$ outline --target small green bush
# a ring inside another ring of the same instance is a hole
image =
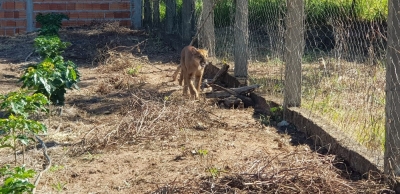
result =
[[[55,105],[64,105],[65,99],[66,88],[71,89],[80,89],[77,85],[79,81],[80,75],[75,64],[70,61],[64,61],[63,57],[58,56],[53,59],[47,58],[39,64],[33,65],[27,68],[24,73],[20,79],[23,84],[22,88],[27,88],[31,89],[36,90],[36,93],[41,93],[49,97],[50,101]]]
[[[36,52],[43,58],[49,58],[53,59],[58,56],[59,56],[63,53],[65,49],[71,45],[71,43],[67,42],[62,42],[60,38],[57,36],[39,36],[34,39],[34,44],[35,52]]]
[[[26,193],[24,192],[32,193],[32,191],[35,186],[33,184],[29,182],[29,178],[33,178],[36,172],[33,170],[29,169],[25,169],[24,165],[20,167],[14,167],[16,168],[12,169],[11,170],[9,166],[4,166],[6,167],[0,168],[0,177],[4,177],[3,185],[0,186],[0,193],[3,194],[17,194]]]
[[[39,35],[50,36],[54,36],[54,35],[58,36],[59,29],[61,28],[62,24],[62,20],[65,19],[69,20],[69,18],[67,15],[60,13],[49,13],[45,14],[39,13],[36,17],[36,21],[41,24],[41,28],[39,30]]]

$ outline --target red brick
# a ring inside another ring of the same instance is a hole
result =
[[[103,3],[101,4],[100,5],[100,10],[109,10],[109,3]]]
[[[114,12],[106,12],[105,14],[105,18],[108,19],[114,19]]]
[[[14,18],[19,18],[19,11],[14,11]]]
[[[49,9],[52,10],[66,10],[66,4],[64,3],[53,3],[49,5]]]
[[[26,9],[25,4],[25,2],[15,2],[15,9],[18,10],[25,10]]]
[[[47,3],[35,3],[34,6],[34,11],[49,10],[49,4]]]
[[[64,26],[77,26],[77,21],[63,21],[62,24]]]
[[[15,3],[12,1],[7,1],[3,3],[2,4],[2,8],[6,10],[10,10],[15,9]]]
[[[5,12],[4,11],[0,11],[0,18],[5,18]]]
[[[107,3],[93,3],[92,6],[92,10],[108,10],[109,8],[109,4]]]
[[[16,22],[12,20],[7,20],[5,24],[5,27],[15,27],[16,26]]]
[[[14,36],[15,34],[15,29],[13,28],[11,29],[5,29],[5,35],[8,36]]]
[[[129,10],[129,3],[127,2],[112,2],[111,4],[110,2],[109,9],[112,10]]]
[[[75,8],[75,10],[85,10],[86,4],[82,3],[76,3]]]
[[[130,12],[115,12],[114,14],[114,18],[130,18]]]
[[[71,19],[75,19],[79,18],[79,13],[75,12],[71,12],[70,14],[69,12],[69,18]]]
[[[91,24],[91,21],[88,21],[81,20],[77,21],[77,24],[78,26],[89,25]]]
[[[93,8],[92,4],[88,3],[86,4],[84,4],[85,11],[86,10],[92,10],[93,9],[92,6]]]
[[[87,19],[89,16],[88,12],[80,12],[79,14],[79,18],[82,19]]]
[[[4,14],[4,18],[14,18],[14,12],[12,11],[5,11]]]
[[[76,3],[67,3],[66,6],[66,10],[76,10]]]
[[[98,3],[94,3],[90,6],[92,6],[91,9],[94,10],[100,10],[100,4]]]
[[[17,28],[16,30],[15,28],[15,33],[18,34],[22,34],[26,33],[26,29],[24,28]]]
[[[25,10],[21,10],[20,12],[19,10],[19,18],[26,18],[26,11]]]
[[[129,20],[123,20],[119,22],[120,26],[123,26],[130,27],[131,23]]]
[[[86,19],[103,19],[104,17],[104,13],[100,12],[88,12],[90,13],[86,13],[88,14],[88,18]]]
[[[19,27],[26,27],[27,24],[25,23],[27,23],[26,20],[17,20],[16,22],[16,26]]]
[[[26,5],[25,2],[15,2],[15,9],[18,10],[25,10],[26,9]]]

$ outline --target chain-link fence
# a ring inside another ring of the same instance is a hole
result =
[[[400,2],[396,0],[251,0],[245,1],[231,0],[161,0],[161,3],[176,2],[171,4],[175,9],[168,9],[168,4],[165,10],[175,10],[169,14],[176,17],[167,24],[167,34],[172,31],[186,42],[195,34],[196,29],[199,33],[197,46],[207,48],[217,60],[231,64],[236,69],[232,73],[241,80],[246,73],[249,83],[261,85],[257,92],[283,99],[283,107],[300,105],[311,116],[321,116],[330,124],[341,130],[345,140],[362,145],[368,150],[369,160],[380,167],[384,166],[386,175],[400,175],[400,134],[400,97],[400,81],[398,77],[400,56],[399,25]],[[192,11],[182,11],[185,2],[188,10],[192,6]],[[206,22],[209,14],[212,22]],[[184,31],[190,28],[191,34]]]
[[[268,95],[272,95],[283,99],[283,94],[298,90],[297,86],[285,83],[285,71],[290,71],[288,75],[301,76],[301,106],[309,111],[309,115],[318,115],[341,130],[354,141],[364,146],[375,156],[374,162],[381,167],[385,141],[385,100],[387,31],[388,0],[304,0],[304,28],[304,42],[300,41],[296,35],[290,34],[288,29],[300,27],[293,25],[289,19],[288,4],[287,0],[248,0],[248,50],[249,62],[248,71],[250,84],[257,84],[262,85],[260,91]],[[235,18],[236,6],[234,0],[218,0],[214,8],[215,46],[216,57],[220,60],[235,64],[235,30],[236,25]],[[286,65],[296,62],[288,58],[290,52],[302,52],[301,71],[290,69]],[[291,42],[294,49],[292,51],[287,47]],[[303,16],[294,14],[292,18],[296,19]]]
[[[248,28],[242,30],[243,23],[238,24],[236,20],[241,17],[235,14],[238,9],[237,0],[196,1],[195,17],[198,22],[197,29],[201,29],[200,23],[205,21],[200,18],[207,15],[198,10],[205,1],[214,2],[212,15],[215,39],[215,55],[218,60],[227,62],[233,65],[236,61],[235,50],[241,46],[234,43],[238,41],[236,30],[241,30],[247,46],[248,66],[248,76],[250,84],[257,84],[261,85],[259,92],[284,99],[284,94],[298,89],[296,85],[287,84],[291,76],[301,77],[301,107],[305,108],[312,115],[322,116],[326,121],[340,129],[353,141],[365,146],[370,152],[376,155],[376,162],[381,161],[384,149],[388,157],[394,158],[390,164],[396,173],[400,174],[400,168],[395,165],[397,159],[393,157],[400,146],[400,135],[395,130],[400,118],[397,108],[399,81],[397,75],[400,58],[396,58],[400,51],[400,44],[398,39],[400,18],[396,18],[400,10],[398,1],[394,0],[285,0],[256,0],[240,1],[240,3],[247,2]],[[301,53],[301,68],[287,68],[291,65],[296,66],[297,61],[289,58],[294,54]],[[304,13],[295,10],[291,15],[291,9],[303,9]],[[387,16],[391,8],[392,18]],[[385,127],[389,130],[385,138]],[[301,4],[291,5],[293,1]],[[304,23],[299,25],[295,20]],[[303,33],[292,33],[297,30]],[[389,92],[387,97],[385,91]]]
[[[304,22],[304,35],[305,39],[304,52],[302,59],[302,107],[310,110],[310,114],[320,115],[331,123],[344,131],[357,142],[372,150],[382,151],[384,143],[385,101],[385,75],[387,36],[387,0],[304,0],[305,17]],[[249,0],[249,27],[249,72],[250,82],[262,85],[262,91],[267,94],[282,97],[284,89],[285,53],[285,42],[292,41],[286,33],[287,27],[287,5],[285,0]],[[235,5],[233,0],[219,0],[214,10],[215,18],[216,55],[219,59],[233,62]]]

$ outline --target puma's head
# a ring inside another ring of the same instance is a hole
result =
[[[200,65],[201,67],[205,67],[207,65],[208,51],[209,50],[203,49],[196,49],[194,53],[193,54],[200,59]]]

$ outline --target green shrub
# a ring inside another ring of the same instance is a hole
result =
[[[56,57],[61,55],[67,47],[71,45],[69,42],[62,42],[60,38],[57,36],[39,36],[34,39],[34,43],[35,51],[43,58],[49,58],[53,59]]]
[[[11,170],[9,166],[4,166],[6,167],[0,168],[0,177],[4,177],[3,185],[0,186],[0,193],[5,194],[17,194],[26,193],[24,192],[32,193],[32,191],[35,186],[31,183],[29,182],[29,178],[33,178],[35,174],[34,170],[27,169],[26,170],[24,166],[19,167],[15,167],[15,168]]]
[[[65,62],[61,56],[58,56],[53,59],[47,58],[42,62],[38,64],[28,67],[20,79],[23,83],[22,88],[27,88],[31,89],[36,90],[36,93],[41,93],[49,97],[50,101],[55,105],[64,105],[65,99],[66,88],[71,89],[80,89],[77,85],[79,81],[80,75],[75,64],[69,60]]]
[[[36,16],[36,20],[39,24],[40,22],[41,27],[39,30],[39,35],[50,36],[54,36],[54,35],[58,36],[58,32],[62,25],[62,20],[65,19],[69,20],[69,18],[67,15],[60,13],[50,13],[44,14],[40,13]]]
[[[15,155],[15,165],[17,162],[16,151],[18,146],[22,144],[23,152],[24,157],[24,148],[33,140],[33,136],[41,132],[46,132],[47,130],[46,126],[40,122],[28,119],[30,113],[47,112],[47,108],[46,107],[49,103],[48,99],[42,94],[35,94],[31,95],[31,92],[26,90],[20,90],[16,92],[11,92],[5,95],[0,95],[0,108],[7,111],[9,114],[8,118],[4,119],[0,119],[0,148],[10,148],[14,151]]]

